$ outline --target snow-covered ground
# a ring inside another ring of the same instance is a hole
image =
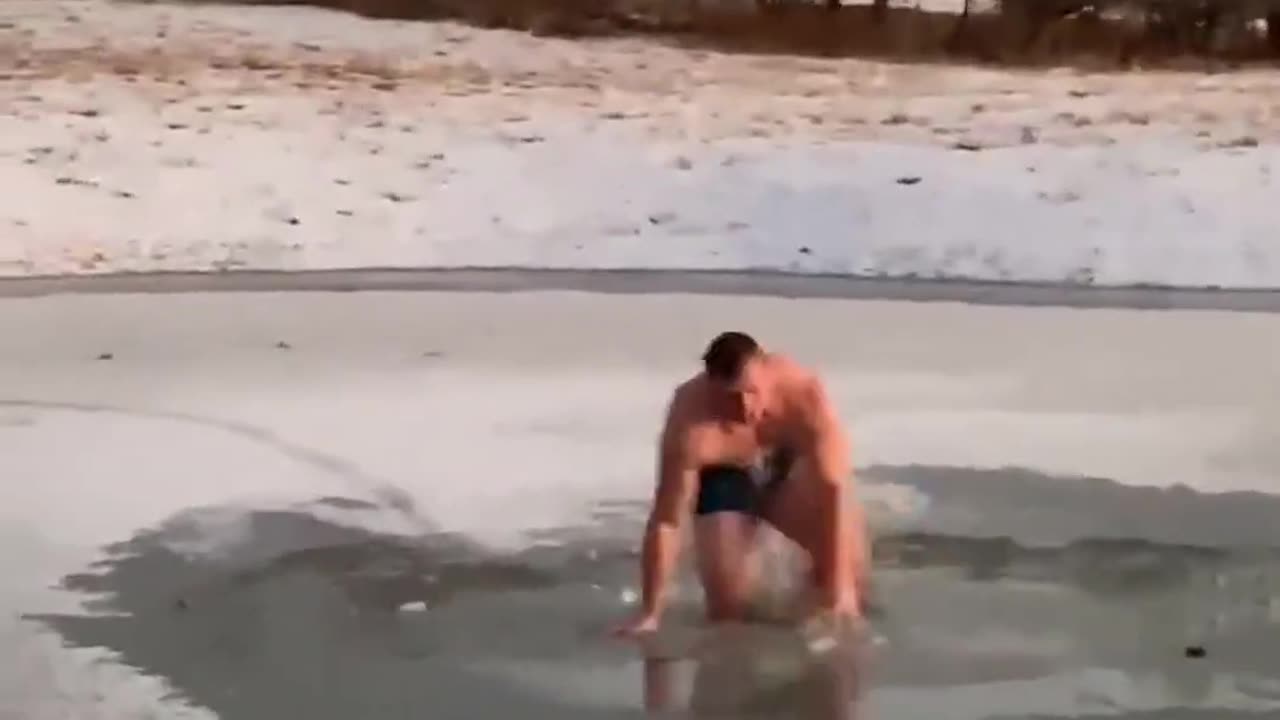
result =
[[[569,41],[443,24],[375,21],[312,9],[112,4],[97,0],[2,0],[0,9],[0,275],[265,268],[524,266],[574,268],[709,268],[1080,283],[1280,287],[1280,254],[1270,168],[1280,157],[1280,78],[1274,72],[1085,74],[1066,70],[1038,72],[722,54],[658,46],[643,40]]]

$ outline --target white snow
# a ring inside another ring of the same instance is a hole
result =
[[[199,7],[7,0],[0,8],[0,52],[19,61],[0,81],[0,275],[248,268],[487,267],[763,269],[879,276],[1081,283],[1241,287],[1280,287],[1271,167],[1280,156],[1279,78],[1268,72],[1087,74],[1061,70],[1040,73],[712,53],[657,46],[639,40],[567,41],[443,24],[374,21],[300,8]]]

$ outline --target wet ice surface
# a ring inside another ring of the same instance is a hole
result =
[[[643,717],[646,697],[673,710],[706,717],[869,718],[1120,717],[1225,718],[1280,711],[1280,558],[1272,538],[1280,532],[1280,500],[1258,494],[1202,495],[1189,490],[1140,489],[1089,480],[1067,483],[1026,472],[983,473],[949,468],[877,468],[867,473],[923,494],[932,504],[915,526],[888,530],[876,544],[876,631],[885,641],[819,661],[804,654],[797,634],[778,628],[739,628],[710,633],[695,623],[694,589],[686,583],[664,642],[678,644],[697,634],[705,644],[682,661],[646,664],[638,648],[603,636],[625,611],[643,508],[632,503],[601,505],[581,526],[540,532],[525,550],[497,553],[454,534],[384,535],[342,524],[341,514],[378,511],[369,503],[334,497],[240,517],[240,541],[209,554],[192,542],[219,508],[194,509],[105,549],[103,560],[63,579],[62,586],[85,597],[87,612],[27,616],[73,647],[108,648],[118,661],[166,681],[179,698],[228,718],[472,718],[516,715],[531,718]],[[1108,514],[1129,513],[1130,526],[1108,525]],[[1204,649],[1205,657],[1186,657],[1189,646]]]
[[[1280,498],[1246,490],[1275,491],[1280,406],[1259,390],[1280,384],[1276,316],[723,298],[556,293],[197,294],[9,299],[0,319],[0,564],[0,719],[277,718],[642,717],[645,696],[696,716],[895,719],[1118,717],[1223,719],[1277,715],[1270,549],[1280,547]],[[633,581],[642,499],[651,493],[652,436],[666,395],[713,333],[745,320],[758,336],[801,357],[821,359],[856,444],[860,479],[880,534],[876,629],[886,641],[843,663],[808,663],[796,634],[773,629],[703,634],[686,596],[664,639],[679,656],[708,639],[694,659],[646,669],[638,649],[600,635],[626,611],[619,599]],[[1203,645],[1205,658],[1185,658],[1189,644]]]

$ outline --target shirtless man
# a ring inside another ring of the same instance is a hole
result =
[[[642,554],[642,604],[637,614],[617,630],[622,635],[642,635],[658,627],[670,578],[679,553],[683,520],[692,514],[697,565],[710,621],[738,620],[746,615],[753,592],[753,545],[759,521],[766,521],[808,553],[820,611],[855,617],[860,615],[859,590],[869,555],[862,511],[851,499],[846,479],[851,469],[848,444],[833,405],[818,377],[781,355],[765,352],[748,334],[728,331],[713,339],[703,356],[704,370],[675,389],[660,440],[657,487],[644,538]]]

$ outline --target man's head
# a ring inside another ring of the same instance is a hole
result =
[[[758,417],[767,401],[768,385],[763,363],[764,351],[752,337],[742,332],[731,331],[720,334],[711,341],[702,357],[706,376],[714,392],[721,393],[749,420]]]

